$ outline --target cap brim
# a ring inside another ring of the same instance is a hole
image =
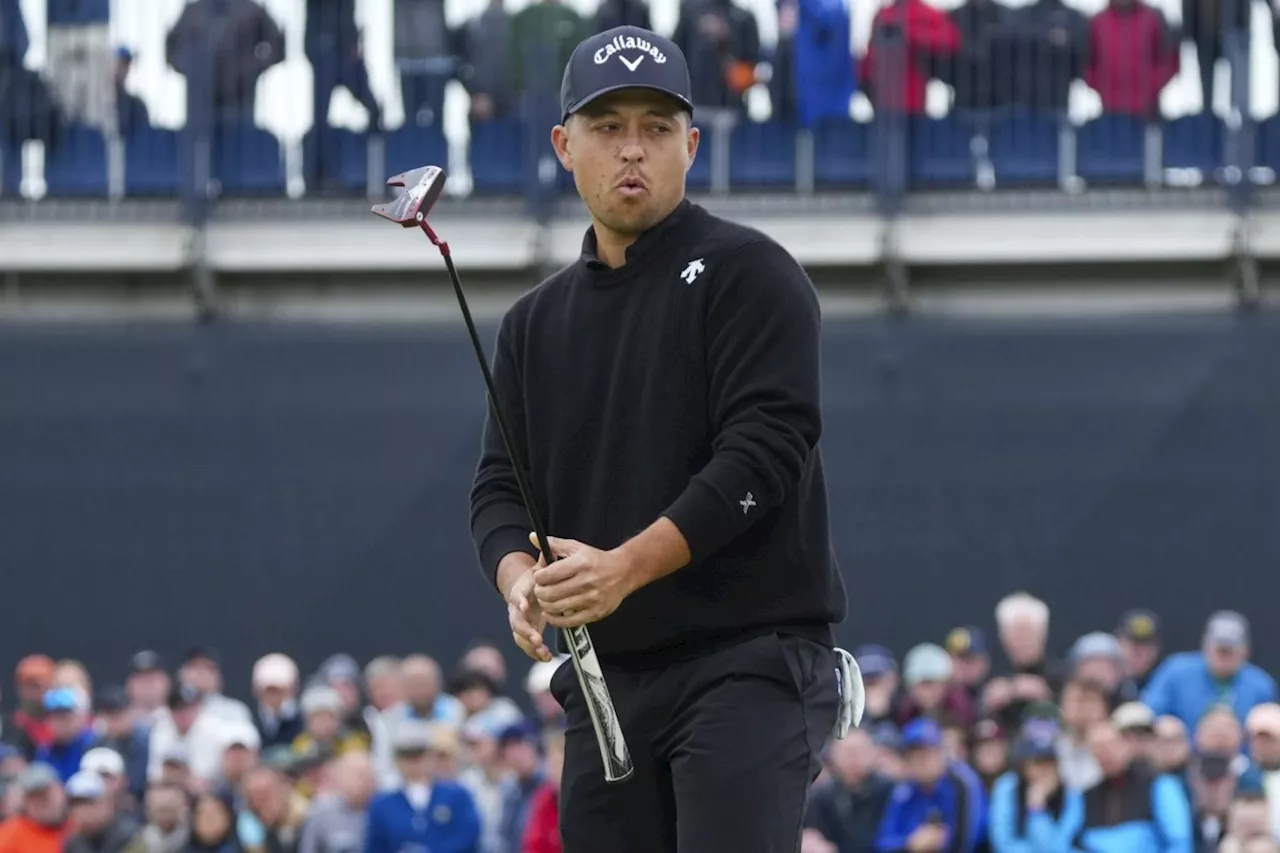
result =
[[[562,121],[577,113],[590,104],[605,96],[619,91],[631,89],[641,89],[657,92],[670,97],[691,113],[694,109],[693,104],[683,96],[665,87],[636,83],[629,83],[602,89],[572,104],[562,117]]]

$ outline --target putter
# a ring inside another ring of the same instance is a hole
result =
[[[541,514],[535,503],[522,460],[519,456],[498,399],[492,374],[447,243],[439,239],[427,221],[428,213],[441,195],[446,179],[445,170],[435,166],[425,166],[395,176],[387,181],[389,187],[404,188],[404,192],[390,201],[373,206],[372,212],[405,228],[420,228],[442,255],[481,369],[496,422],[513,467],[519,489],[542,553],[550,563],[553,559]],[[582,688],[601,754],[606,781],[615,783],[627,780],[633,774],[633,762],[590,635],[585,626],[564,629],[577,678]]]

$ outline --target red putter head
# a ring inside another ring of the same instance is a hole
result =
[[[442,193],[446,179],[444,170],[436,166],[425,166],[393,176],[386,182],[389,187],[402,187],[406,190],[390,201],[373,206],[372,212],[405,228],[418,227],[424,223],[430,211]]]

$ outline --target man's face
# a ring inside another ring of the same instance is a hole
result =
[[[280,686],[271,685],[259,687],[256,693],[259,702],[273,713],[278,713],[285,702],[292,697],[292,691]]]
[[[100,714],[99,718],[103,723],[107,737],[114,739],[123,739],[130,736],[134,727],[134,711],[130,708],[108,711]]]
[[[1177,720],[1163,718],[1156,723],[1155,761],[1158,768],[1165,772],[1182,769],[1190,758],[1190,744],[1185,730]]]
[[[431,776],[431,762],[429,754],[426,750],[413,750],[396,752],[395,761],[397,769],[406,782],[419,783],[428,781]]]
[[[870,737],[866,732],[852,728],[843,740],[833,740],[830,745],[829,762],[832,772],[841,783],[850,788],[858,786],[872,771],[875,758],[875,749]]]
[[[1000,633],[1001,642],[1012,662],[1017,665],[1027,665],[1037,663],[1043,659],[1047,634],[1034,619],[1020,618],[1011,621],[1003,627]]]
[[[350,758],[342,761],[335,767],[336,784],[340,793],[348,803],[363,805],[371,799],[376,790],[376,781],[372,763],[363,755],[352,753]]]
[[[1248,659],[1248,651],[1247,647],[1236,645],[1206,644],[1204,652],[1208,668],[1214,677],[1220,679],[1228,679],[1234,677]]]
[[[990,658],[986,655],[963,654],[952,656],[953,670],[953,678],[957,683],[967,686],[972,686],[982,683],[990,671]]]
[[[536,745],[526,740],[518,740],[507,743],[502,749],[502,757],[507,766],[520,778],[528,778],[536,772],[540,762],[540,757]]]
[[[469,714],[476,714],[488,707],[493,701],[493,694],[483,687],[478,686],[459,692],[457,696]]]
[[[161,768],[161,782],[187,791],[191,776],[190,768],[187,764],[176,761],[164,761]]]
[[[331,741],[337,736],[339,728],[339,718],[333,711],[326,709],[314,711],[306,716],[306,729],[316,741],[327,743]]]
[[[940,707],[945,696],[946,690],[946,683],[939,681],[926,680],[915,683],[909,689],[910,696],[923,711],[932,711]]]
[[[487,767],[497,761],[499,752],[496,739],[489,736],[478,735],[469,737],[466,740],[471,763]]]
[[[185,798],[181,791],[166,787],[150,789],[146,796],[146,806],[148,821],[166,834],[171,832],[185,820],[186,809]]]
[[[221,673],[219,667],[213,662],[204,658],[196,658],[183,665],[180,674],[180,678],[183,683],[190,685],[203,693],[217,694],[221,692]]]
[[[691,127],[687,115],[672,98],[652,91],[636,89],[605,95],[553,131],[553,140],[560,162],[573,173],[578,191],[596,221],[618,236],[634,237],[656,224],[678,205],[685,194],[686,174],[698,149],[699,131]]]
[[[982,775],[988,777],[994,777],[1005,771],[1008,765],[1008,748],[1006,742],[1001,739],[989,739],[981,741],[975,745],[973,752],[973,760],[974,768]]]
[[[258,765],[258,754],[254,751],[241,744],[233,744],[224,751],[221,764],[223,779],[236,786],[253,769]]]
[[[1095,692],[1072,682],[1066,686],[1063,693],[1061,709],[1064,726],[1079,735],[1084,733],[1092,726],[1104,721],[1107,717],[1107,708],[1104,699]]]
[[[246,782],[244,794],[250,809],[266,827],[277,827],[284,818],[287,801],[286,783],[277,774],[269,772],[261,772],[253,774]]]
[[[1234,754],[1240,750],[1243,744],[1243,733],[1239,725],[1229,713],[1211,713],[1202,718],[1196,730],[1194,739],[1198,753]]]
[[[84,729],[84,720],[81,713],[74,711],[60,711],[47,713],[46,719],[54,739],[57,743],[64,744],[68,743],[80,735]]]
[[[1159,655],[1160,648],[1157,642],[1137,642],[1129,638],[1121,637],[1119,643],[1124,660],[1125,674],[1130,677],[1137,678],[1144,676],[1153,668]]]
[[[937,783],[944,774],[946,767],[946,756],[941,748],[924,747],[909,749],[904,752],[904,757],[906,768],[906,778],[920,785],[930,786]]]
[[[429,666],[406,665],[403,676],[403,685],[404,695],[409,704],[416,708],[428,708],[433,705],[440,691],[439,677],[438,672]]]
[[[1128,744],[1115,728],[1106,724],[1099,724],[1089,730],[1089,744],[1090,750],[1106,778],[1110,778],[1119,775],[1127,768],[1131,759],[1131,755]]]
[[[467,670],[480,672],[489,676],[496,684],[501,685],[505,682],[507,676],[506,661],[500,650],[491,646],[478,646],[467,653],[464,657],[462,663],[462,668]]]
[[[18,683],[17,690],[19,700],[23,707],[29,710],[36,710],[41,708],[44,695],[51,687],[51,679],[28,679]]]
[[[56,826],[62,823],[66,816],[67,808],[65,793],[60,785],[50,785],[43,789],[26,795],[23,808],[27,816],[37,823],[43,826]]]
[[[372,679],[368,682],[368,689],[371,703],[378,711],[383,711],[400,701],[402,693],[399,675],[391,674],[385,674]]]
[[[1091,657],[1080,660],[1075,667],[1075,673],[1078,677],[1096,682],[1105,686],[1108,690],[1113,691],[1119,686],[1121,675],[1120,670],[1116,662],[1109,658],[1103,657]]]
[[[150,670],[131,674],[126,683],[126,690],[132,705],[140,710],[147,711],[153,710],[162,706],[170,689],[170,680],[167,674],[161,670]]]
[[[114,808],[110,798],[105,798],[98,800],[76,800],[71,803],[69,813],[71,819],[81,831],[91,834],[100,832],[109,825],[114,815]]]

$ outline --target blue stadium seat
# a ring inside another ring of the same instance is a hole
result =
[[[712,154],[711,131],[705,129],[699,142],[699,148],[692,165],[687,175],[686,184],[688,190],[705,191],[710,188],[712,172],[711,167]]]
[[[908,185],[925,187],[972,186],[976,173],[972,144],[973,134],[971,125],[955,117],[936,119],[923,116],[911,116],[907,123]]]
[[[1083,125],[1077,133],[1077,175],[1088,182],[1102,184],[1141,184],[1145,176],[1147,123],[1140,119],[1123,115],[1103,115]]]
[[[0,195],[16,196],[20,191],[22,164],[20,148],[11,146],[7,140],[0,138]]]
[[[869,167],[870,134],[868,125],[842,119],[834,119],[820,122],[814,129],[815,184],[817,188],[864,187],[869,181]]]
[[[989,143],[990,158],[995,171],[997,185],[1053,185],[1058,183],[1061,123],[1055,114],[1042,114],[1024,111],[1013,111],[992,116]]]
[[[1197,169],[1210,174],[1223,163],[1223,140],[1225,129],[1221,119],[1209,113],[1181,117],[1165,123],[1163,137],[1163,166],[1168,169]]]
[[[1270,168],[1280,173],[1280,115],[1276,115],[1257,125],[1257,142],[1256,165]]]
[[[776,121],[758,122],[746,121],[737,125],[732,132],[730,147],[730,182],[732,187],[794,189],[796,182],[796,127],[788,122]]]
[[[434,124],[424,127],[410,122],[389,133],[386,139],[386,156],[388,177],[426,165],[448,166],[448,143],[439,124]]]
[[[125,192],[127,196],[142,196],[173,195],[178,194],[181,170],[180,132],[147,127],[134,130],[125,139]]]
[[[101,132],[91,127],[76,124],[65,127],[56,146],[46,146],[45,163],[45,177],[48,194],[53,197],[67,197],[106,196],[108,188],[108,158],[105,138]]]
[[[286,184],[281,149],[278,139],[267,131],[250,124],[222,125],[215,132],[212,175],[220,183],[222,195],[270,195],[283,193]]]
[[[368,158],[369,134],[353,132],[347,129],[328,127],[324,150],[331,153],[334,157],[327,163],[331,178],[338,187],[355,192],[362,193],[366,191],[368,183]]]
[[[478,193],[507,194],[518,194],[523,187],[522,129],[518,119],[496,119],[491,121],[474,123],[471,128],[469,160],[474,190]]]

